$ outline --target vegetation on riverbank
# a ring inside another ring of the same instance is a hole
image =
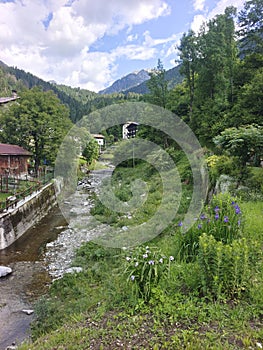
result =
[[[263,201],[240,201],[229,194],[216,196],[204,210],[192,229],[185,235],[181,233],[181,220],[189,202],[186,198],[191,194],[192,184],[185,181],[182,204],[175,221],[159,236],[153,240],[131,250],[107,248],[91,242],[85,244],[77,251],[73,266],[82,266],[83,272],[76,274],[66,274],[63,278],[53,282],[48,295],[43,297],[36,305],[37,320],[32,324],[32,332],[34,343],[21,345],[20,350],[31,349],[112,349],[120,347],[127,349],[214,349],[261,348],[263,333],[263,306],[262,302],[263,286],[263,261],[262,256],[263,238],[262,225]],[[152,208],[157,206],[162,193],[157,172],[144,162],[138,162],[135,167],[119,167],[114,171],[113,186],[117,184],[116,193],[122,200],[130,199],[129,184],[139,177],[144,177],[149,189],[154,188],[142,211],[137,214],[145,221],[152,213]],[[136,225],[139,219],[136,215],[130,218],[115,214],[114,220],[109,212],[96,199],[94,210],[94,215],[113,226]],[[182,176],[186,168],[184,161],[178,165]]]

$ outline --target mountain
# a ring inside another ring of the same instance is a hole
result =
[[[99,92],[101,94],[109,94],[113,93],[120,92],[127,94],[131,92],[139,94],[145,94],[149,93],[149,88],[148,90],[147,82],[150,78],[149,74],[146,70],[142,70],[137,73],[131,73],[124,77],[116,81],[109,87]],[[177,66],[171,69],[170,69],[165,72],[165,78],[168,82],[168,89],[172,89],[175,85],[182,82],[183,78],[179,71],[181,66]]]
[[[98,94],[94,92],[88,90],[77,88],[72,88],[68,86],[56,84],[53,82],[49,82],[45,81],[30,73],[16,67],[11,67],[0,61],[0,96],[7,96],[11,95],[11,90],[17,90],[18,94],[22,90],[26,88],[30,89],[36,86],[40,87],[45,91],[52,90],[57,95],[61,102],[69,107],[70,111],[70,117],[73,122],[75,122],[90,111],[90,101],[94,99]]]
[[[103,90],[99,91],[99,94],[109,94],[121,92],[125,91],[131,88],[134,88],[146,81],[150,78],[149,73],[145,70],[143,69],[138,72],[134,72],[127,75],[115,81],[112,85],[107,88]]]

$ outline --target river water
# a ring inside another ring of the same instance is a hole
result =
[[[29,315],[21,310],[29,310],[33,309],[34,302],[47,291],[49,286],[53,279],[61,277],[71,265],[76,250],[83,242],[91,240],[96,231],[92,230],[90,232],[73,229],[71,228],[72,224],[65,219],[59,207],[56,207],[43,219],[9,247],[0,252],[0,265],[9,266],[14,270],[11,275],[0,279],[0,350],[4,350],[13,343],[18,344],[30,336],[30,324],[34,317],[34,313]],[[95,171],[85,182],[80,185],[78,190],[70,200],[69,204],[73,213],[73,221],[84,215],[87,221],[90,215],[89,210],[92,204],[92,196],[93,192],[99,189],[102,179],[111,174],[111,171]]]

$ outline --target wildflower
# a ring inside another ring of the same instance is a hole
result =
[[[233,202],[232,200],[231,205],[235,205],[236,204],[234,200]]]
[[[173,261],[174,259],[173,255],[172,257],[171,255],[169,258],[170,261]]]
[[[178,227],[181,227],[183,224],[181,220],[178,224]]]
[[[147,263],[150,265],[154,265],[154,261],[152,260],[151,260]]]
[[[161,263],[163,263],[163,258],[160,258],[159,261]]]
[[[217,205],[214,209],[214,210],[217,214],[220,209]]]
[[[224,221],[225,223],[229,222],[229,220],[228,216],[224,216]]]
[[[135,280],[135,276],[133,275],[131,275],[130,278],[133,282]]]
[[[210,223],[212,221],[209,219],[208,218],[207,223]]]
[[[142,255],[144,256],[143,257],[144,259],[148,257],[148,254],[146,253]]]
[[[201,220],[205,220],[206,219],[206,215],[205,214],[201,214],[200,218]]]
[[[202,224],[198,224],[198,229],[201,229],[202,228]]]
[[[136,267],[140,264],[136,261],[134,265]]]
[[[241,220],[238,220],[238,226],[242,225],[241,224]]]
[[[132,259],[130,257],[126,257],[126,261],[130,261]]]
[[[235,209],[236,214],[240,214],[241,212],[241,210],[239,206],[237,205],[236,204]]]
[[[219,219],[219,215],[220,214],[216,213],[215,218],[215,220],[218,220]]]

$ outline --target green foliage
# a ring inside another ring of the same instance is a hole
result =
[[[238,17],[239,31],[239,35],[241,39],[241,45],[242,53],[249,54],[253,52],[263,53],[262,25],[263,15],[263,5],[261,0],[249,0],[245,2],[244,8],[240,12]]]
[[[211,201],[199,218],[196,218],[194,223],[185,234],[180,228],[177,234],[178,244],[178,256],[181,260],[194,261],[198,255],[199,247],[199,238],[203,232],[213,236],[215,240],[225,244],[230,243],[235,239],[240,236],[242,227],[243,226],[240,206],[237,204],[236,199],[234,199],[228,194],[220,194],[213,197]],[[179,222],[178,226],[181,227],[182,223]]]
[[[213,155],[208,157],[207,157],[206,161],[208,166],[210,179],[212,186],[215,186],[217,180],[222,174],[231,176],[236,177],[238,174],[238,169],[236,160],[232,157],[232,158],[226,155]]]
[[[162,63],[160,59],[159,58],[157,65],[157,67],[152,70],[149,74],[150,75],[150,79],[146,83],[150,91],[150,93],[147,99],[149,102],[155,104],[164,108],[166,108],[167,99],[168,93],[168,83],[165,77],[165,70]]]
[[[219,299],[222,297],[235,297],[239,298],[244,291],[247,290],[250,277],[249,245],[246,239],[244,238],[237,240],[233,240],[231,244],[224,244],[220,241],[216,241],[212,235],[208,236],[207,234],[203,233],[199,240],[198,261],[200,269],[200,276],[202,283],[202,292],[206,295],[211,295]]]
[[[238,157],[238,160],[241,167],[241,173],[243,169],[248,161],[259,161],[263,153],[263,127],[258,125],[247,125],[245,126],[241,126],[237,128],[234,127],[226,129],[219,135],[214,138],[214,143],[219,147],[229,153],[230,155]]]
[[[97,160],[99,156],[99,146],[96,140],[92,139],[90,139],[88,143],[85,147],[83,151],[82,150],[82,155],[86,160],[88,164],[91,164],[93,160]]]
[[[124,273],[127,277],[127,281],[131,284],[134,292],[138,299],[142,299],[147,302],[150,300],[152,293],[153,289],[157,286],[161,278],[168,278],[170,270],[170,265],[174,258],[173,256],[168,257],[164,256],[158,248],[154,247],[140,246],[135,248],[125,257],[126,261],[126,267]]]
[[[72,125],[69,119],[69,111],[59,100],[52,91],[44,92],[37,88],[30,90],[25,90],[21,95],[19,103],[13,104],[5,113],[1,122],[2,128],[1,141],[16,144],[32,151],[34,158],[36,172],[39,166],[44,162],[53,165],[56,157],[59,146],[67,132]]]

